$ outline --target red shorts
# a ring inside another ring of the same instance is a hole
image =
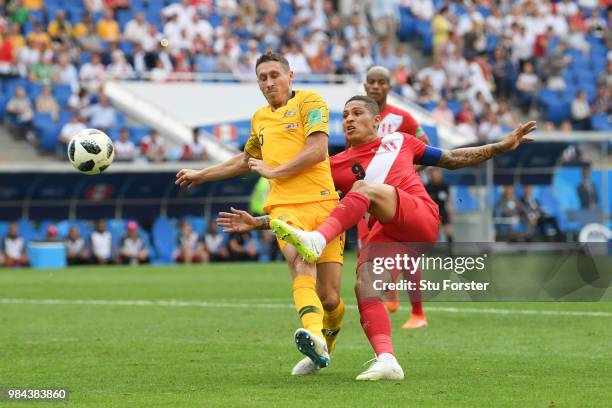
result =
[[[364,251],[360,251],[360,264],[374,256],[393,256],[397,253],[406,252],[420,252],[427,248],[422,245],[406,245],[406,243],[415,243],[432,244],[436,242],[439,230],[440,218],[437,205],[417,196],[412,195],[396,187],[396,192],[398,201],[395,216],[391,222],[384,224],[377,220],[372,223],[368,232],[363,239]],[[387,243],[387,245],[376,245],[379,243]],[[397,245],[389,245],[389,243],[397,243]]]
[[[432,205],[422,198],[414,196],[402,190],[396,188],[397,199],[398,201],[395,216],[391,222],[384,224],[377,220],[371,225],[370,230],[364,240],[364,243],[386,242],[435,242],[438,237],[440,218],[437,205]]]

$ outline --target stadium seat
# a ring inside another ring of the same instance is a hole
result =
[[[40,147],[43,151],[48,152],[54,152],[59,142],[59,138],[61,130],[62,125],[54,122],[52,122],[49,126],[43,127],[40,136]]]
[[[611,118],[607,114],[604,113],[600,114],[596,114],[591,117],[591,125],[594,130],[605,131],[612,131],[612,125]]]
[[[173,225],[176,223],[171,220],[166,218],[159,218],[154,221],[152,232],[153,232],[153,243],[159,260],[166,263],[173,263],[172,253],[176,242],[177,233]]]
[[[72,96],[72,90],[69,84],[53,84],[53,94],[57,100],[58,103],[62,108],[67,106],[69,98]]]
[[[9,97],[13,96],[17,87],[22,86],[27,92],[28,86],[29,88],[29,83],[26,79],[22,78],[13,78],[15,79],[10,79],[4,82],[5,88],[5,92]]]

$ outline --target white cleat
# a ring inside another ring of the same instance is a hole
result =
[[[320,258],[327,243],[323,235],[316,231],[304,231],[293,227],[279,219],[275,219],[270,222],[270,226],[272,230],[278,238],[289,243],[294,246],[302,258],[309,263],[314,263]]]
[[[297,376],[308,375],[312,375],[317,374],[320,370],[309,357],[305,357],[305,358],[299,361],[293,368],[290,375]]]
[[[306,329],[301,328],[296,331],[294,337],[298,351],[305,355],[319,368],[326,368],[330,363],[330,359],[325,340],[318,336],[314,335]]]
[[[384,354],[375,359],[368,369],[357,376],[355,380],[362,381],[396,380],[404,380],[404,374],[403,370],[393,355],[385,353]]]

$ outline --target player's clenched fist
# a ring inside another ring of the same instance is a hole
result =
[[[176,175],[176,179],[175,184],[181,187],[185,187],[190,188],[195,185],[200,184],[204,181],[200,171],[191,169],[181,169]]]

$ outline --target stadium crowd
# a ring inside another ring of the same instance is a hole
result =
[[[186,264],[231,261],[258,261],[262,262],[279,259],[280,255],[274,236],[270,231],[263,231],[259,234],[240,233],[228,234],[221,231],[214,220],[207,225],[198,222],[198,228],[194,228],[195,223],[188,219],[174,222],[171,231],[163,230],[154,230],[152,235],[135,221],[106,221],[100,218],[91,225],[86,222],[65,222],[40,224],[40,231],[34,231],[31,223],[27,222],[22,226],[27,230],[24,234],[20,234],[20,223],[10,223],[0,245],[0,266],[16,267],[28,265],[29,261],[27,245],[31,241],[62,242],[66,250],[66,257],[68,265],[99,264],[124,264],[135,265],[152,262],[159,263],[177,262]],[[173,243],[167,240],[162,241],[158,235],[172,236],[176,238]]]
[[[611,38],[612,10],[607,0],[595,0],[467,2],[420,0],[354,2],[347,16],[339,14],[336,3],[328,0],[182,0],[62,1],[56,0],[13,0],[0,4],[0,73],[4,79],[0,104],[18,133],[52,151],[59,142],[65,143],[71,117],[78,116],[83,124],[107,130],[116,141],[127,118],[109,105],[101,88],[104,77],[122,79],[146,76],[154,81],[187,80],[195,73],[223,73],[233,80],[254,81],[254,61],[264,49],[281,50],[297,74],[362,74],[375,63],[391,70],[396,91],[433,111],[436,120],[456,124],[466,132],[493,139],[519,121],[512,108],[517,105],[533,118],[539,109],[547,121],[546,129],[610,129],[612,70]],[[399,40],[416,40],[425,54],[433,53],[432,64],[418,69]],[[136,152],[155,162],[169,155],[162,149],[148,149],[152,134]],[[139,127],[128,130],[128,139],[137,146],[150,131]],[[176,159],[205,154],[186,146]],[[129,146],[124,158],[132,157]]]

